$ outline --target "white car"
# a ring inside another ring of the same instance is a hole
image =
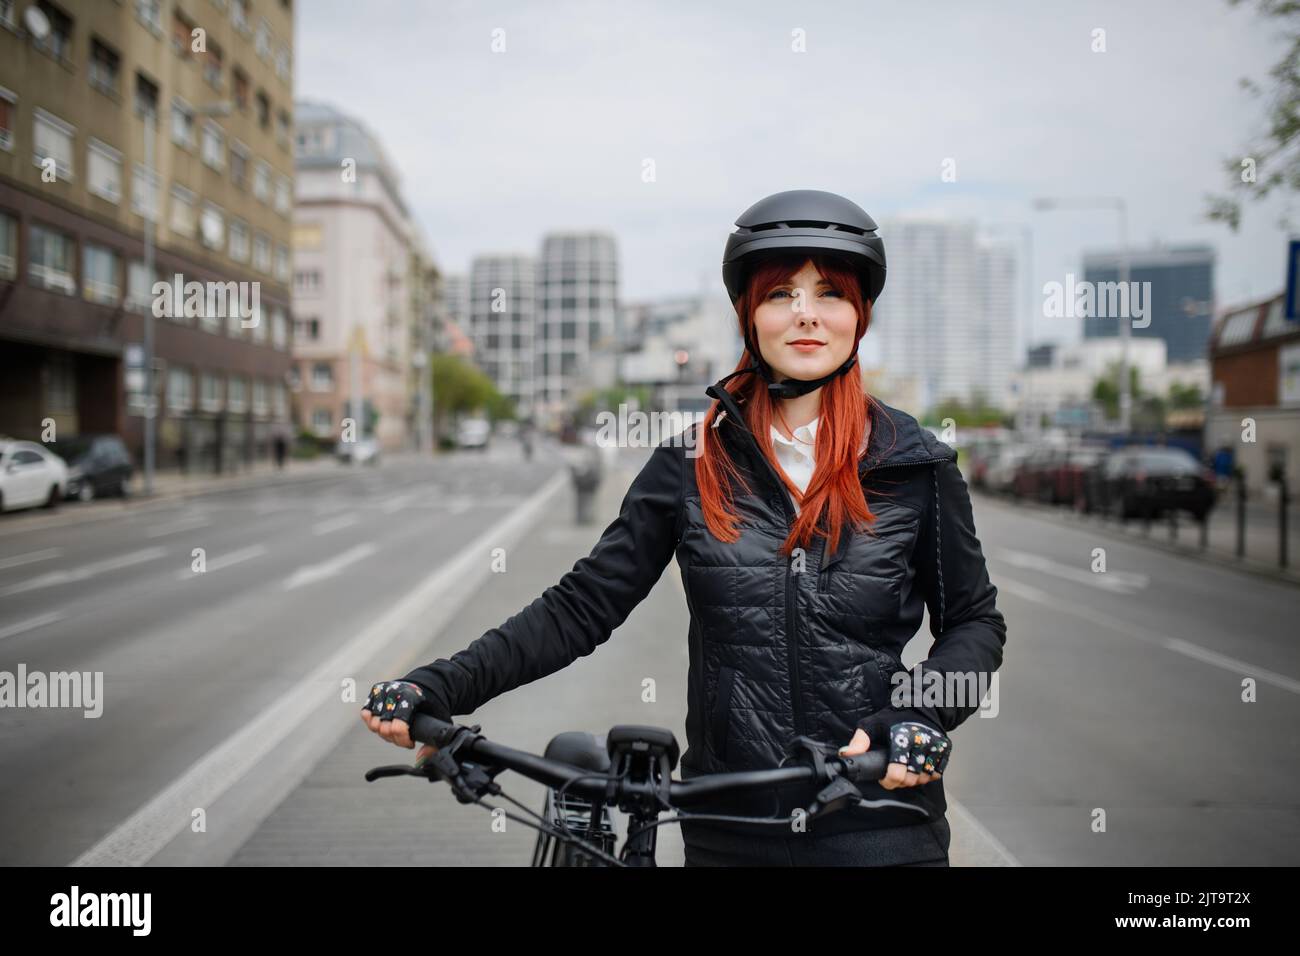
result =
[[[487,419],[472,418],[463,420],[459,423],[457,434],[457,446],[461,448],[468,448],[487,449],[491,432],[491,424]]]
[[[38,506],[55,507],[63,496],[68,480],[67,464],[60,458],[35,442],[0,439],[0,512]]]
[[[378,441],[373,438],[362,438],[354,441],[345,441],[341,440],[336,444],[335,453],[337,460],[343,463],[354,464],[378,464],[380,452]]]

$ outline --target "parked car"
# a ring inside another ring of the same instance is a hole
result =
[[[1007,495],[1013,491],[1015,477],[1021,463],[1030,454],[1031,448],[1025,445],[1007,445],[1002,447],[984,470],[983,479],[984,485],[989,491]]]
[[[1110,456],[1101,470],[1099,485],[1100,499],[1096,508],[1124,519],[1135,516],[1156,518],[1170,511],[1189,511],[1197,521],[1205,519],[1215,502],[1214,474],[1183,449],[1164,447],[1139,447],[1119,450]]]
[[[457,447],[464,448],[487,449],[491,432],[491,425],[488,420],[479,418],[462,419],[457,428]]]
[[[1045,487],[1044,498],[1054,504],[1063,504],[1079,510],[1084,510],[1084,489],[1086,473],[1106,457],[1106,448],[1094,445],[1078,445],[1059,450],[1047,461],[1042,474],[1042,480]]]
[[[69,468],[65,496],[85,501],[104,496],[126,496],[133,473],[133,462],[123,440],[115,434],[91,434],[67,438],[46,444],[46,449],[64,460]]]
[[[15,510],[34,506],[56,507],[62,498],[68,479],[68,468],[63,460],[38,443],[18,440],[0,439],[0,511]]]
[[[354,441],[339,441],[335,448],[335,455],[338,461],[349,464],[378,464],[380,453],[379,444],[375,438],[361,438]]]

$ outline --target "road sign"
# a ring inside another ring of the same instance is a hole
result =
[[[1300,239],[1290,241],[1288,250],[1287,271],[1286,318],[1291,321],[1300,320]]]

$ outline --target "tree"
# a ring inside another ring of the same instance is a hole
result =
[[[1267,132],[1262,141],[1246,147],[1240,155],[1224,160],[1224,167],[1228,175],[1229,195],[1207,195],[1207,220],[1225,222],[1235,232],[1239,228],[1244,198],[1260,201],[1276,189],[1300,193],[1300,3],[1295,0],[1255,0],[1259,14],[1277,22],[1288,45],[1283,56],[1269,71],[1272,82],[1267,97]],[[1267,95],[1258,84],[1243,76],[1239,81],[1240,85],[1257,98]],[[1285,213],[1279,224],[1284,230],[1292,227]],[[1244,0],[1225,0],[1232,6],[1238,6]]]
[[[432,392],[437,417],[436,430],[441,435],[447,415],[457,416],[468,412],[495,409],[499,410],[502,398],[491,379],[472,364],[458,356],[447,354],[434,354],[430,366],[430,373],[433,377]]]
[[[1170,384],[1167,399],[1168,407],[1172,409],[1191,409],[1203,407],[1205,400],[1199,386],[1194,384],[1184,385],[1174,382]]]
[[[1107,420],[1119,419],[1119,362],[1113,362],[1108,365],[1106,372],[1094,382],[1091,399],[1101,405]],[[1138,368],[1130,364],[1129,369],[1130,395],[1136,407],[1141,396]]]

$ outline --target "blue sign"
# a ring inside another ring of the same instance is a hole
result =
[[[1291,240],[1289,244],[1287,270],[1287,285],[1285,309],[1286,320],[1295,321],[1300,319],[1300,240]]]

